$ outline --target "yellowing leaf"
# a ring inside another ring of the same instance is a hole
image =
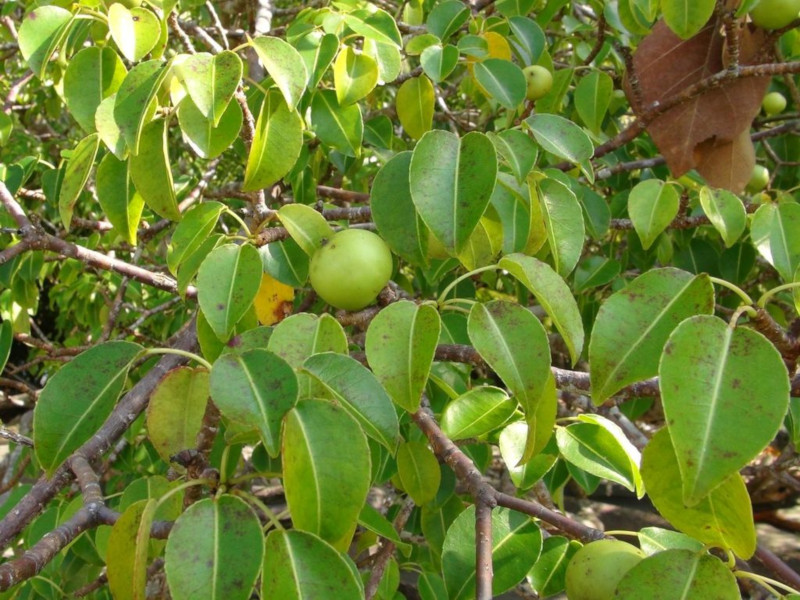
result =
[[[254,302],[255,310],[259,323],[263,325],[272,325],[282,320],[291,313],[295,289],[275,279],[267,273],[263,273],[260,286]]]

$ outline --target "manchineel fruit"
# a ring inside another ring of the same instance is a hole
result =
[[[585,545],[573,556],[566,569],[566,592],[569,600],[612,600],[616,586],[625,574],[646,556],[640,549],[630,544],[614,539],[603,539]]]

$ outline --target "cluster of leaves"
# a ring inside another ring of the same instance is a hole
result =
[[[676,591],[702,583],[733,599],[755,581],[778,596],[800,581],[776,556],[760,553],[783,583],[735,567],[758,549],[751,495],[793,481],[800,425],[797,322],[800,296],[800,207],[790,192],[797,186],[796,112],[758,118],[763,94],[780,90],[799,107],[800,30],[760,30],[746,16],[756,1],[410,0],[402,3],[344,0],[307,6],[258,4],[275,22],[238,23],[238,7],[179,0],[4,3],[2,11],[4,108],[0,115],[0,315],[1,382],[27,409],[5,464],[0,542],[11,554],[0,570],[2,597],[99,597],[250,598],[255,587],[263,598],[487,598],[513,588],[543,597],[563,591],[566,565],[579,546],[604,534],[565,515],[565,494],[591,494],[606,480],[648,499],[676,531],[651,528],[632,533],[648,556],[619,583],[618,597],[642,598],[664,589],[655,573],[668,573]],[[309,260],[342,226],[375,229],[394,253],[394,277],[373,306],[357,312],[333,311],[308,285]],[[553,88],[534,103],[526,102],[525,66],[540,65],[553,72]],[[742,194],[755,163],[770,165],[773,175],[765,193]],[[498,491],[507,476],[514,493]]]

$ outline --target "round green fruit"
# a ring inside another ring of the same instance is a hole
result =
[[[750,179],[745,188],[748,193],[755,194],[759,192],[765,188],[769,182],[770,174],[768,169],[762,165],[756,164],[753,168]]]
[[[527,85],[526,92],[526,96],[528,100],[533,101],[540,99],[544,96],[551,90],[553,83],[553,76],[547,68],[537,65],[532,65],[524,68],[523,72],[525,76]]]
[[[334,307],[351,311],[359,310],[372,303],[389,280],[393,269],[392,257],[390,250],[380,237],[374,233],[361,229],[348,229],[337,232],[326,244],[317,250],[311,259],[309,273],[311,285],[320,297]]]
[[[609,600],[613,598],[616,586],[625,574],[645,557],[644,552],[634,546],[618,540],[604,539],[584,545],[573,557],[566,569],[566,592],[569,600]]]
[[[779,92],[770,92],[762,99],[762,107],[765,113],[769,116],[781,113],[787,107],[787,99]]]
[[[753,23],[759,27],[766,29],[778,29],[788,25],[797,18],[800,11],[800,0],[760,0],[756,7],[751,10],[749,14]]]

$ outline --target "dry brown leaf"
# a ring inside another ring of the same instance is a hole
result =
[[[769,83],[769,77],[751,77],[730,80],[666,111],[647,125],[647,129],[675,177],[695,167],[714,185],[740,192],[745,182],[739,185],[742,175],[736,171],[744,168],[753,152],[752,143],[741,134],[749,131],[753,118],[758,114],[763,96]],[[681,40],[661,20],[641,43],[634,54],[633,63],[642,105],[636,106],[630,84],[626,85],[628,96],[638,116],[655,102],[662,102],[706,78],[724,69],[725,39],[713,20],[695,36],[687,40]],[[761,63],[764,33],[744,26],[740,31],[740,65]],[[748,176],[753,166],[749,168],[745,172]]]

